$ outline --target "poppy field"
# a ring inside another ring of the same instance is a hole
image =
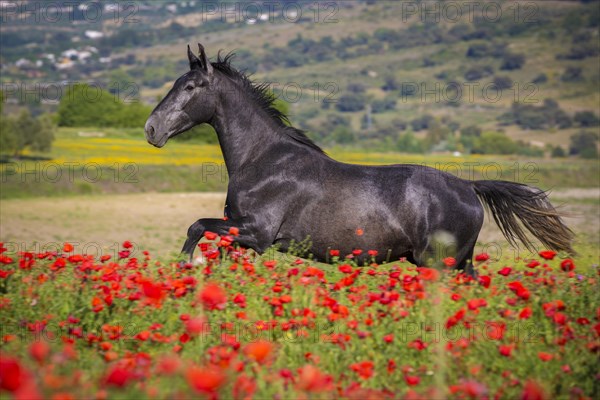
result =
[[[1,328],[0,397],[20,399],[197,398],[304,398],[509,399],[599,398],[600,375],[597,362],[600,351],[600,307],[597,265],[579,265],[577,261],[546,250],[530,258],[493,260],[484,252],[474,257],[478,275],[475,279],[451,269],[455,260],[447,257],[434,267],[416,267],[402,260],[387,264],[358,266],[348,257],[332,249],[333,265],[320,264],[290,255],[257,257],[253,252],[231,246],[237,230],[222,238],[208,231],[199,247],[205,261],[201,265],[156,259],[148,252],[133,252],[131,242],[124,242],[117,256],[96,256],[77,254],[68,242],[59,251],[10,253],[0,244],[0,322]]]

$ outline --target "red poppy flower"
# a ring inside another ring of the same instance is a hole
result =
[[[525,384],[523,390],[521,394],[520,400],[544,400],[548,399],[548,398],[540,384],[534,381],[529,380]]]
[[[411,386],[415,386],[419,384],[420,382],[420,377],[418,376],[405,375],[405,381],[407,385]]]
[[[193,366],[187,370],[186,377],[188,383],[196,392],[203,394],[211,394],[216,392],[219,388],[225,384],[226,380],[226,376],[219,368],[212,366],[198,367],[200,366]]]
[[[532,316],[532,311],[530,307],[524,307],[519,314],[519,319],[527,319]]]
[[[553,355],[549,353],[543,352],[538,352],[538,358],[542,361],[546,362],[551,360],[553,359]]]
[[[508,267],[505,267],[498,271],[498,274],[505,276],[509,276],[512,271],[512,268]]]
[[[204,237],[208,240],[210,241],[214,240],[219,236],[216,233],[208,231],[205,231],[204,233]]]
[[[432,268],[422,267],[418,267],[417,270],[419,273],[419,278],[428,281],[436,281],[439,277],[439,273],[436,269]]]
[[[320,392],[330,390],[332,387],[333,378],[329,375],[324,374],[316,367],[310,364],[307,364],[298,370],[298,377],[296,387],[300,390],[304,390],[310,392]]]
[[[478,280],[480,284],[486,288],[490,288],[489,287],[491,283],[491,277],[489,276],[479,276]]]
[[[374,363],[371,361],[361,361],[363,362],[351,364],[350,367],[353,371],[357,373],[362,379],[368,379],[372,377],[374,372]]]
[[[571,271],[575,269],[575,265],[572,259],[566,259],[561,262],[560,266],[563,271],[567,272]]]
[[[225,308],[227,300],[227,296],[225,291],[219,286],[215,284],[207,284],[202,290],[200,294],[200,299],[204,307],[209,310],[213,310],[217,309],[221,310]]]
[[[20,388],[23,383],[25,379],[25,375],[20,363],[17,359],[9,357],[2,355],[0,358],[0,388],[4,389],[10,392],[13,392]]]
[[[485,253],[480,253],[475,256],[475,261],[482,262],[486,261],[490,258],[489,254]]]
[[[447,257],[442,260],[445,266],[448,267],[453,267],[456,263],[456,259],[453,257]]]
[[[503,338],[506,328],[506,324],[502,322],[486,321],[486,337],[491,340],[500,340]]]
[[[565,324],[567,320],[567,316],[565,314],[558,312],[553,315],[553,321],[558,325],[563,325]]]
[[[30,345],[29,350],[31,357],[39,363],[41,363],[45,361],[47,357],[50,352],[50,347],[45,341],[39,340]]]
[[[111,386],[122,387],[126,386],[129,382],[133,380],[135,376],[130,370],[119,365],[114,365],[108,372],[104,378],[104,384]]]
[[[150,299],[157,301],[162,300],[166,294],[163,290],[162,284],[156,283],[156,284],[148,280],[144,280],[142,285],[143,294]]]
[[[192,336],[195,336],[203,333],[210,332],[210,325],[205,317],[195,317],[197,318],[192,318],[185,321],[185,325],[186,333]]]
[[[274,347],[272,343],[265,340],[259,340],[252,343],[247,344],[244,348],[244,353],[247,357],[255,360],[260,364],[267,362],[272,352]]]
[[[346,274],[349,274],[353,272],[352,266],[351,266],[348,264],[343,264],[338,267],[339,271]]]
[[[547,260],[551,260],[555,257],[557,253],[555,251],[547,250],[543,250],[545,251],[540,251],[539,254],[541,257]]]
[[[512,353],[512,352],[514,349],[514,345],[500,345],[499,348],[499,352],[502,356],[507,357],[511,357]]]

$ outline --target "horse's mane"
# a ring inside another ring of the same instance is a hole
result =
[[[213,68],[221,72],[240,84],[247,92],[250,96],[277,124],[281,129],[282,132],[294,140],[318,151],[324,153],[322,149],[309,138],[306,135],[304,131],[290,126],[288,116],[275,108],[274,104],[276,97],[269,91],[269,83],[254,83],[247,74],[234,68],[231,64],[231,59],[236,55],[233,53],[229,53],[222,58],[219,51],[216,62],[211,62]]]

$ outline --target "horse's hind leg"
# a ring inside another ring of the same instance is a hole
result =
[[[477,274],[474,268],[472,260],[474,249],[474,243],[466,245],[461,249],[457,255],[456,260],[457,264],[456,267],[460,270],[464,271],[464,273],[476,279]]]

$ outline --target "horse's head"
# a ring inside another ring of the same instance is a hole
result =
[[[149,117],[145,125],[146,138],[149,143],[157,147],[161,147],[171,138],[199,124],[210,121],[215,112],[216,104],[216,98],[213,88],[213,67],[206,56],[203,46],[199,44],[200,58],[193,54],[188,44],[188,57],[191,70],[176,80],[173,86],[164,99],[158,104]]]

